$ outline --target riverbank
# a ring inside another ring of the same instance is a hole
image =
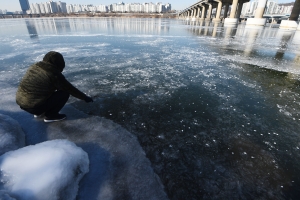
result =
[[[178,14],[174,13],[127,13],[73,13],[69,14],[59,13],[57,14],[22,14],[0,15],[0,19],[13,18],[35,18],[54,17],[116,17],[135,18],[176,18]]]

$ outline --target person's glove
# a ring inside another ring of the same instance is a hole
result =
[[[87,96],[85,99],[85,102],[90,103],[88,102],[93,102],[93,99],[91,97]]]

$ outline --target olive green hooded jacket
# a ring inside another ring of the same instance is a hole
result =
[[[42,104],[57,90],[61,90],[69,92],[73,96],[84,101],[87,96],[75,87],[69,82],[65,78],[62,74],[65,64],[63,57],[60,53],[51,51],[52,52],[47,53],[41,62],[38,62],[30,66],[20,83],[16,95],[16,101],[19,106],[23,108],[35,108]]]

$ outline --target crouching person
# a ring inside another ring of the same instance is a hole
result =
[[[63,57],[59,52],[50,51],[44,56],[43,61],[34,64],[30,66],[20,83],[16,95],[16,101],[20,108],[34,115],[34,117],[44,116],[44,122],[50,122],[59,121],[66,118],[66,114],[59,114],[60,109],[61,110],[68,100],[70,95],[71,95],[86,102],[93,102],[92,98],[86,95],[75,87],[68,81],[65,78],[62,74],[62,72],[65,66],[65,62]]]

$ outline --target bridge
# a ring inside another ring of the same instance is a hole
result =
[[[230,5],[232,10],[236,9],[235,10],[237,11],[233,14],[238,18],[239,18],[242,10],[243,3],[248,2],[251,0],[200,0],[200,1],[194,4],[183,10],[179,13],[179,17],[184,18],[200,19],[207,20],[219,21],[228,17],[227,15],[229,8]],[[212,14],[212,10],[216,8],[216,14],[213,19]],[[221,18],[221,13],[223,9],[223,17]]]
[[[201,0],[196,3],[188,7],[183,10],[178,14],[179,18],[183,19],[192,20],[204,20],[216,22],[224,22],[224,26],[237,26],[239,21],[242,9],[244,3],[251,1],[249,0]],[[256,9],[254,18],[248,18],[246,24],[250,26],[264,26],[266,23],[266,16],[264,16],[264,11],[266,6],[267,0],[259,0],[258,4]],[[300,0],[296,0],[293,9],[289,18],[289,20],[282,20],[280,27],[282,28],[291,29],[295,29],[300,30],[300,26],[297,21],[300,13]],[[213,17],[212,13],[213,9],[216,9],[215,15]],[[230,13],[228,17],[229,6],[231,6]],[[224,15],[221,18],[221,13]]]

